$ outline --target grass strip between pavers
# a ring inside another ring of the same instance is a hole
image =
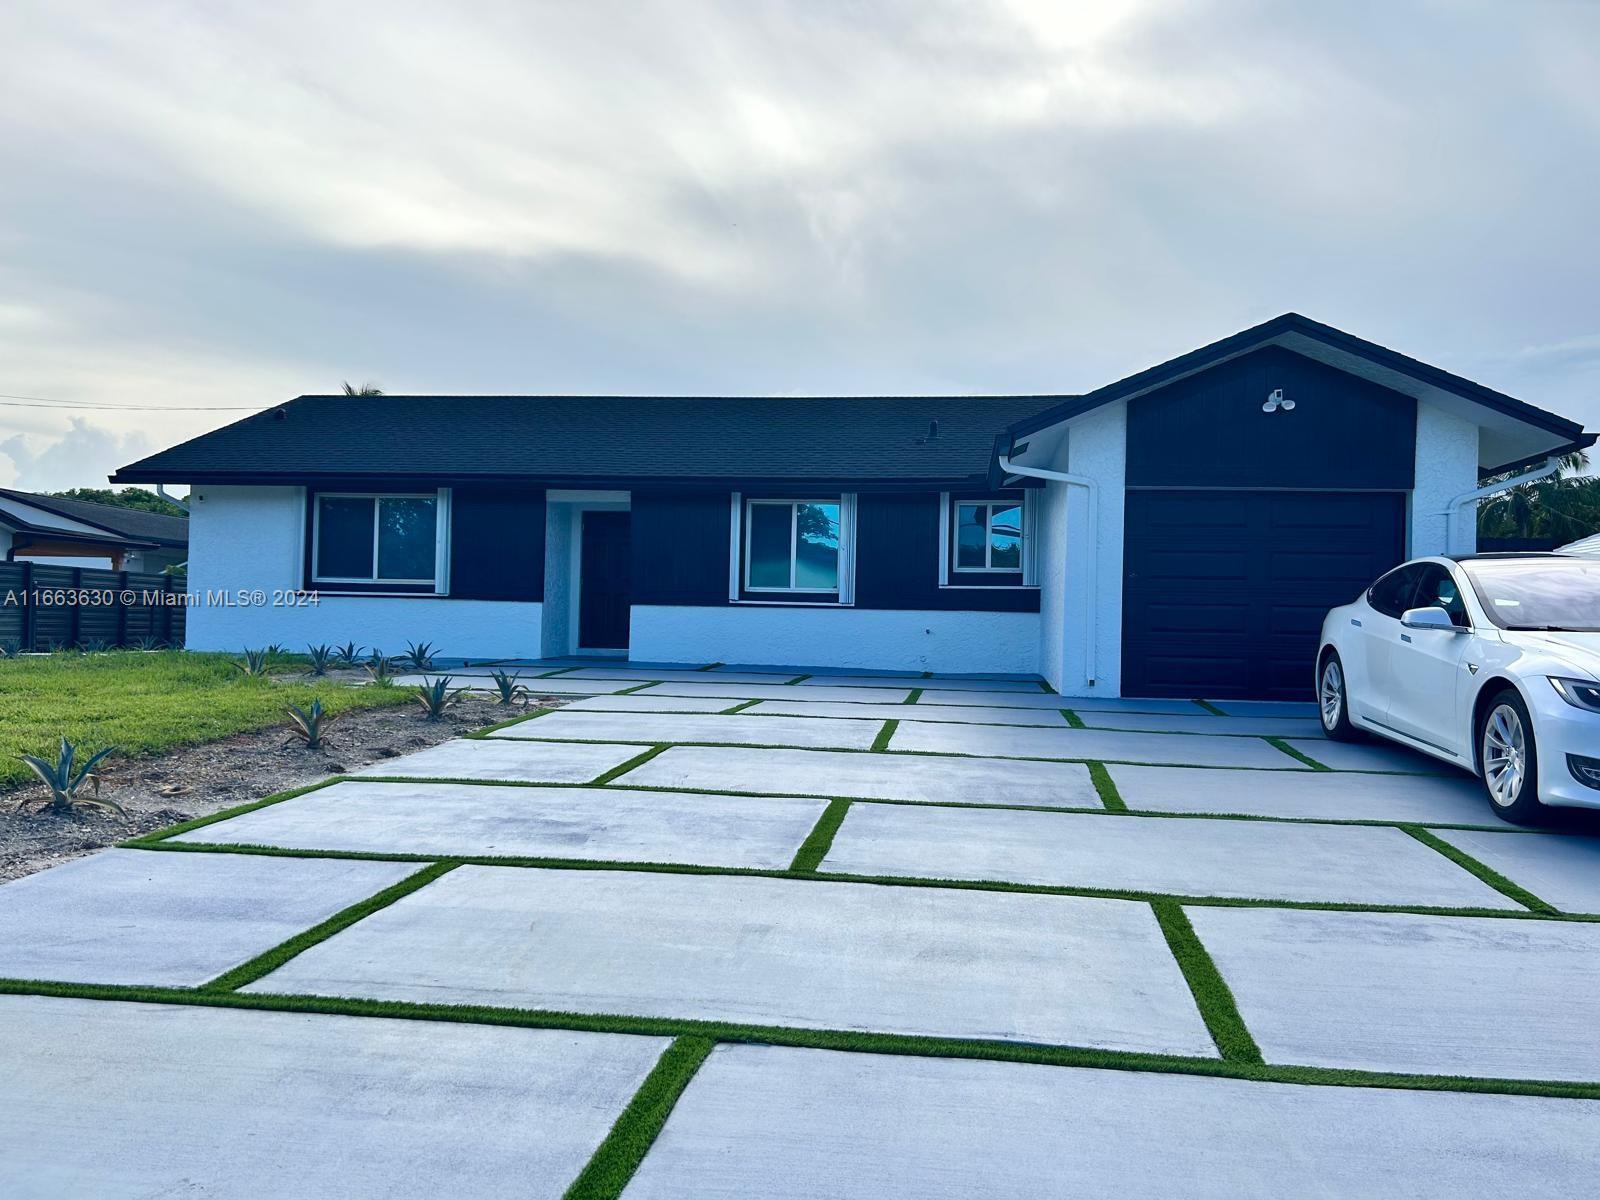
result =
[[[1068,708],[1058,710],[1065,721],[1068,727],[1075,729],[1083,729],[1087,728],[1086,723],[1081,716],[1073,710]]]
[[[852,801],[841,799],[832,799],[829,803],[791,862],[789,870],[793,872],[811,873],[816,871],[830,849],[838,830],[848,813]]]
[[[454,861],[437,861],[394,884],[344,909],[322,922],[205,983],[200,990],[207,992],[232,992],[269,974],[306,950],[439,878],[460,864]]]
[[[1202,1017],[1219,1051],[1226,1061],[1261,1065],[1264,1061],[1260,1050],[1242,1019],[1231,991],[1179,904],[1171,900],[1159,900],[1152,903],[1155,916],[1190,989]]]
[[[1291,745],[1282,738],[1274,736],[1268,736],[1263,739],[1279,750],[1305,764],[1315,771],[1330,772],[1334,770]]]
[[[1571,1081],[1393,1073],[1356,1069],[1266,1064],[1248,1061],[1020,1042],[816,1029],[668,1018],[254,992],[209,992],[196,989],[126,985],[103,985],[0,978],[0,994],[42,996],[116,1002],[169,1004],[344,1016],[441,1021],[486,1025],[629,1034],[658,1037],[704,1037],[718,1042],[930,1057],[976,1059],[1044,1065],[1182,1074],[1295,1084],[1523,1095],[1600,1100],[1600,1081]]]
[[[869,752],[882,753],[888,750],[889,744],[898,727],[899,721],[895,719],[887,719],[871,745]]]
[[[1203,699],[1193,699],[1192,702],[1210,714],[1218,716],[1228,716],[1225,712],[1214,704]]]
[[[660,1132],[677,1101],[716,1043],[705,1036],[681,1035],[669,1045],[575,1181],[564,1194],[564,1200],[613,1200],[621,1195]]]
[[[1104,763],[1092,761],[1086,764],[1093,785],[1107,812],[1125,813],[1129,811]]]
[[[733,705],[719,711],[719,713],[712,715],[733,715],[744,711],[762,702],[755,699],[750,700],[740,701]]]
[[[1163,902],[1199,907],[1259,908],[1352,913],[1385,913],[1477,919],[1600,923],[1600,914],[1542,913],[1524,909],[1365,904],[1339,901],[1309,901],[1251,897],[1195,895],[1072,885],[1053,885],[1000,880],[955,879],[906,875],[873,875],[826,871],[694,864],[689,863],[552,857],[357,851],[291,848],[245,843],[154,842],[125,844],[125,848],[159,852],[188,853],[225,853],[287,858],[429,863],[446,860],[461,865],[540,870],[614,871],[723,877],[747,877],[891,887],[910,887],[1101,899],[1143,904]],[[841,804],[864,803],[840,800]]]
[[[599,775],[592,780],[588,786],[600,787],[628,772],[648,762],[670,748],[670,743],[655,744],[648,749]]]
[[[920,699],[923,693],[924,689],[919,687],[910,689],[906,698],[900,703],[907,704],[916,704]],[[938,706],[929,706],[933,708]]]
[[[1497,891],[1534,912],[1547,915],[1557,915],[1562,910],[1538,897],[1466,852],[1436,836],[1420,825],[1404,824],[1399,827],[1415,839],[1441,854]]]

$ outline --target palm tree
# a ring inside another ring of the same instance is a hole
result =
[[[358,387],[354,386],[348,381],[344,381],[342,385],[344,396],[381,396],[385,393],[373,383],[367,382],[362,384]]]
[[[1600,531],[1600,477],[1577,477],[1572,474],[1588,467],[1587,455],[1580,451],[1562,457],[1556,473],[1543,479],[1516,486],[1486,501],[1479,510],[1479,533],[1483,537],[1528,539],[1543,538],[1566,542]]]

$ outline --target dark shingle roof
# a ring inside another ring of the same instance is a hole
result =
[[[167,546],[186,546],[188,541],[188,519],[118,506],[0,488],[0,495],[62,517],[96,526],[112,534],[135,541]]]
[[[983,481],[998,430],[1061,403],[1062,396],[949,397],[703,398],[543,396],[303,396],[120,469],[114,482],[269,482],[275,480],[400,476],[443,479],[518,478],[557,481],[883,480],[890,483]]]

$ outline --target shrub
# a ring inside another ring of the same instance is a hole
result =
[[[255,650],[245,648],[242,652],[242,661],[236,660],[231,663],[244,676],[250,678],[263,678],[268,674],[270,648]]]
[[[57,761],[52,763],[36,756],[24,754],[19,757],[49,789],[50,797],[43,811],[59,815],[70,815],[80,807],[102,808],[126,816],[120,805],[99,796],[100,777],[94,768],[112,752],[112,748],[101,749],[81,765],[74,767],[78,749],[66,737],[62,737]],[[92,785],[94,796],[83,795],[82,790],[86,784]]]
[[[374,648],[372,656],[364,665],[371,683],[381,686],[389,686],[393,684],[394,660],[383,655],[382,651]]]
[[[468,690],[465,686],[451,691],[452,677],[442,676],[416,687],[416,696],[425,713],[427,720],[438,720],[442,718],[447,708],[456,703]]]
[[[308,646],[309,674],[318,677],[326,675],[328,668],[333,662],[335,653],[332,648],[324,644]]]
[[[326,731],[338,718],[323,708],[320,698],[314,698],[309,710],[291,704],[288,708],[291,724],[291,732],[302,741],[308,750],[320,750],[327,742]]]
[[[497,694],[497,702],[503,705],[512,705],[518,702],[527,704],[531,695],[527,687],[519,683],[516,676],[503,670],[498,670],[491,673],[490,678],[495,686]]]
[[[424,641],[408,643],[407,650],[402,659],[415,670],[424,671],[432,669],[434,652],[432,644]]]

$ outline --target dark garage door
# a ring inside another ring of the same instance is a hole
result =
[[[1130,696],[1310,700],[1318,631],[1329,608],[1351,601],[1378,575],[1404,558],[1404,495],[1395,493],[1348,493],[1131,490],[1127,493],[1123,649],[1123,692]]]

